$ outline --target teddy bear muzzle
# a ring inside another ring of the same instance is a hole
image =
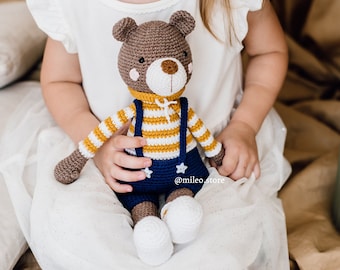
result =
[[[185,68],[181,62],[175,58],[167,57],[169,58],[164,58],[158,59],[151,63],[147,70],[146,75],[146,83],[152,92],[158,95],[163,96],[168,96],[178,92],[185,86],[188,80],[187,72]]]

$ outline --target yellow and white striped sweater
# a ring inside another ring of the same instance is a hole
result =
[[[143,147],[143,152],[144,156],[157,160],[167,160],[175,158],[179,156],[180,142],[180,106],[179,99],[185,88],[171,96],[165,98],[152,93],[139,92],[129,88],[132,95],[137,99],[142,101],[143,111],[142,135],[147,141],[147,145]],[[128,136],[134,136],[136,109],[135,104],[134,103],[103,120],[89,135],[89,136],[79,143],[79,149],[82,155],[87,158],[92,158],[103,143],[107,140],[121,127],[132,118],[132,122],[128,131]],[[192,108],[188,108],[188,127],[186,135],[186,151],[188,152],[196,147],[196,140],[201,145],[207,157],[212,157],[218,154],[222,147],[220,143],[216,141],[209,131],[204,125],[201,119],[198,118]],[[135,149],[125,149],[128,153],[136,155]]]

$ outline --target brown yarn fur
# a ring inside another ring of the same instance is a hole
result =
[[[82,155],[78,149],[77,149],[70,155],[69,156],[58,163],[55,168],[54,173],[56,180],[64,184],[68,184],[72,183],[79,178],[80,173],[82,169],[85,165],[88,159],[82,156]]]

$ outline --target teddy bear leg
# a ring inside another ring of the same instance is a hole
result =
[[[132,217],[135,223],[133,235],[133,238],[137,253],[140,259],[147,264],[154,266],[162,264],[170,258],[173,252],[173,245],[168,227],[157,215],[157,208],[155,204],[151,202],[142,202],[135,206],[132,210]]]
[[[165,222],[168,226],[172,239],[173,243],[181,244],[189,242],[195,239],[198,235],[203,216],[203,211],[202,207],[198,201],[193,198],[193,192],[188,189],[184,188],[176,190],[169,195],[167,202],[163,207],[161,211],[161,217]]]
[[[131,214],[134,224],[138,223],[141,219],[147,216],[157,216],[157,207],[154,203],[147,201],[137,204],[131,211]]]

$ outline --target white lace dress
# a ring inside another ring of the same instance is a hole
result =
[[[19,108],[13,115],[0,142],[0,170],[6,181],[21,227],[30,246],[43,270],[84,269],[147,269],[151,268],[138,259],[132,240],[131,218],[127,210],[123,208],[113,192],[105,183],[100,173],[91,160],[86,166],[79,180],[67,186],[58,183],[53,176],[53,170],[56,163],[70,153],[76,147],[52,120],[44,105],[39,89],[22,101]],[[131,97],[120,78],[116,64],[120,43],[114,40],[111,33],[113,24],[124,16],[134,17],[138,23],[156,19],[167,21],[175,10],[188,10],[196,19],[196,29],[188,37],[194,57],[194,73],[185,93],[191,105],[214,134],[218,133],[227,123],[234,108],[242,94],[242,69],[240,55],[241,43],[247,32],[247,12],[261,8],[262,0],[232,0],[232,13],[236,36],[232,37],[232,46],[217,41],[204,28],[199,14],[198,1],[164,0],[148,4],[128,4],[114,0],[27,0],[29,7],[38,25],[51,37],[62,42],[69,53],[78,53],[81,65],[84,89],[94,113],[100,120],[130,103]],[[282,155],[286,133],[286,129],[276,112],[272,109],[257,136],[261,167],[261,177],[257,181],[253,177],[235,182],[228,178],[220,176],[214,169],[210,169],[210,180],[196,196],[204,208],[204,219],[199,236],[195,241],[185,245],[176,245],[173,258],[155,269],[289,269],[285,221],[284,213],[277,193],[288,177],[291,168]],[[223,15],[217,7],[213,21],[216,34],[226,41]],[[34,192],[28,192],[27,184],[34,188]]]

